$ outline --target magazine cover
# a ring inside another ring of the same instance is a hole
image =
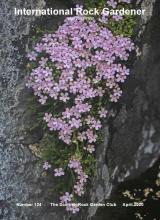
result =
[[[6,220],[160,220],[160,0],[0,0],[0,7],[0,219]]]

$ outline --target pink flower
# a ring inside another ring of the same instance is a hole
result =
[[[72,114],[69,108],[66,108],[65,112],[62,113],[63,117],[69,119],[71,119],[69,118],[73,115]]]
[[[83,185],[80,185],[79,182],[76,186],[75,184],[74,187],[75,192],[78,196],[82,196],[84,193]]]
[[[108,112],[105,108],[102,108],[98,111],[100,118],[105,118],[106,117]]]
[[[35,61],[37,57],[37,53],[36,53],[33,51],[32,53],[31,51],[28,55],[29,60],[31,61]]]
[[[67,191],[63,196],[60,197],[61,204],[62,203],[64,203],[71,202],[71,201],[73,197],[73,195],[68,193]]]
[[[47,123],[48,122],[51,120],[52,116],[52,114],[45,113],[44,119]]]
[[[43,165],[43,169],[47,170],[52,167],[51,166],[51,165],[46,161]]]
[[[68,166],[69,168],[73,168],[76,169],[80,167],[81,167],[79,160],[73,159],[74,160],[70,160]]]
[[[78,135],[77,139],[78,137],[78,141],[79,140],[82,142],[87,139],[86,138],[85,132],[80,133],[79,131]]]
[[[113,8],[116,8],[117,4],[118,3],[114,0],[108,0],[107,3],[107,4]]]
[[[67,102],[69,99],[68,94],[66,93],[61,93],[60,100],[64,102]]]
[[[66,207],[66,210],[72,212],[74,214],[78,212],[80,211],[78,210],[80,210],[78,206],[71,204],[73,203],[68,203]]]
[[[39,62],[39,63],[43,68],[45,66],[47,61],[48,61],[48,58],[45,58],[43,56]]]
[[[59,176],[57,177],[62,176],[64,176],[64,172],[62,168],[56,168],[58,169],[54,169],[54,173],[55,171],[54,176]]]
[[[113,15],[113,19],[117,21],[119,21],[123,19],[124,18],[120,15]]]
[[[93,130],[88,129],[86,132],[86,135],[88,139],[88,142],[91,143],[96,142],[98,136],[95,134],[94,134]]]
[[[82,126],[81,120],[79,119],[72,118],[70,121],[70,124],[72,128],[77,128],[77,129]]]
[[[35,51],[39,53],[40,52],[42,52],[44,45],[41,43],[37,43],[35,47],[34,46]]]
[[[91,153],[92,153],[96,150],[95,149],[94,145],[89,145],[86,147],[84,147],[84,149]]]
[[[96,129],[94,130],[99,130],[102,126],[101,122],[98,120],[96,121],[95,119],[92,123],[92,128]]]

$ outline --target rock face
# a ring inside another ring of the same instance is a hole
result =
[[[37,163],[37,159],[27,146],[37,140],[37,137],[27,138],[27,145],[25,140],[27,135],[25,131],[25,127],[26,123],[29,123],[27,114],[28,110],[27,98],[29,95],[25,86],[26,64],[26,60],[25,58],[28,46],[28,42],[30,37],[30,31],[32,31],[35,18],[28,16],[14,16],[14,8],[42,8],[46,3],[42,0],[34,1],[27,0],[21,1],[18,0],[14,2],[11,0],[6,1],[2,0],[0,4],[2,10],[0,14],[1,40],[1,52],[0,75],[0,144],[0,207],[0,219],[7,220],[16,220],[25,219],[30,220],[43,219],[47,220],[52,219],[63,219],[63,214],[62,210],[57,216],[54,209],[45,207],[18,207],[16,203],[29,203],[33,204],[35,202],[39,203],[41,202],[47,204],[51,195],[55,197],[50,191],[54,184],[53,180],[49,180],[42,176],[42,167]],[[58,7],[64,8],[66,4],[65,3],[53,2]],[[57,20],[53,18],[52,24],[57,24],[61,18]]]
[[[116,182],[120,182],[130,178],[134,178],[152,166],[158,159],[160,155],[160,138],[159,134],[160,130],[159,124],[160,102],[159,104],[160,96],[160,77],[159,73],[160,61],[160,44],[158,40],[160,36],[160,29],[158,23],[160,16],[160,2],[156,1],[152,14],[152,18],[148,22],[146,29],[140,39],[141,39],[140,45],[142,53],[135,59],[131,76],[126,84],[125,93],[123,97],[121,106],[112,124],[111,132],[112,136],[112,139],[108,145],[106,156],[106,160],[110,171],[116,170],[114,180]],[[148,3],[149,1],[143,1],[143,8],[152,7]]]
[[[159,147],[160,143],[159,131],[159,127],[157,127],[158,119],[158,115],[160,111],[159,104],[160,78],[158,72],[159,66],[160,64],[158,60],[160,53],[160,45],[158,45],[157,39],[159,38],[160,32],[157,22],[160,10],[160,5],[157,0],[153,12],[152,17],[147,26],[145,31],[141,37],[141,55],[137,57],[136,61],[134,62],[132,74],[127,83],[125,92],[120,109],[112,125],[112,139],[108,147],[107,160],[110,168],[117,170],[117,182],[123,181],[127,178],[137,176],[148,168],[152,166],[159,156],[160,151]],[[143,6],[144,8],[148,7],[146,0],[146,5],[143,1]]]
[[[13,15],[14,8],[30,8],[43,7],[46,3],[42,0],[23,0],[25,1],[16,0],[13,5],[13,0],[3,1],[0,4],[2,10],[0,27],[2,31],[1,38],[0,90],[0,165],[1,169],[0,174],[0,219],[7,220],[17,220],[21,219],[32,220],[46,220],[89,219],[94,216],[97,210],[96,208],[89,208],[88,212],[81,213],[81,216],[75,217],[66,216],[61,210],[47,207],[49,206],[37,207],[18,207],[16,203],[47,203],[58,197],[49,190],[53,188],[54,180],[49,178],[43,177],[38,160],[27,146],[37,141],[38,137],[31,137],[26,140],[27,134],[25,130],[25,124],[29,123],[27,115],[28,108],[26,100],[30,94],[26,90],[24,81],[25,75],[25,54],[28,48],[28,43],[35,18],[29,17],[19,17]],[[90,193],[90,199],[94,202],[99,202],[107,199],[112,191],[112,188],[118,186],[119,183],[131,178],[135,178],[154,164],[160,155],[160,76],[159,72],[160,66],[160,30],[159,26],[160,14],[160,1],[142,1],[143,7],[147,10],[147,14],[138,21],[139,25],[136,40],[140,47],[137,51],[137,57],[133,57],[132,63],[134,64],[132,68],[132,73],[128,80],[124,89],[124,95],[118,107],[115,117],[110,121],[104,130],[106,138],[104,145],[100,146],[97,155],[97,175],[93,182],[93,186]],[[49,3],[54,7],[66,8],[68,3],[56,0]],[[56,26],[63,18],[50,18],[47,20]]]
[[[132,69],[132,73],[126,84],[123,97],[117,111],[115,118],[109,122],[109,132],[106,133],[109,140],[104,144],[106,151],[106,156],[105,160],[99,155],[97,156],[98,162],[101,164],[100,175],[99,172],[94,183],[93,191],[91,191],[91,197],[94,202],[101,202],[108,198],[109,198],[109,193],[122,182],[130,179],[134,179],[151,167],[153,166],[160,156],[160,129],[159,125],[160,123],[159,119],[160,107],[159,103],[160,87],[160,78],[159,74],[160,62],[160,45],[158,42],[160,35],[160,29],[158,23],[160,16],[160,2],[142,1],[142,7],[145,8],[148,14],[141,18],[139,22],[139,28],[136,39],[138,45],[140,45],[140,54],[137,48],[137,56],[132,59],[133,66]],[[91,217],[95,215],[97,208],[90,208],[88,214]],[[106,215],[102,218],[92,218],[95,220],[105,220]],[[117,218],[113,218],[113,220],[118,220]]]

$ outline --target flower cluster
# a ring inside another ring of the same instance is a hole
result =
[[[62,168],[58,168],[54,170],[55,174],[54,172],[54,176],[63,176],[65,174]]]
[[[117,3],[131,3],[131,0],[107,0],[107,4],[113,8],[117,8],[115,7],[119,4]]]
[[[28,87],[33,89],[35,95],[39,97],[40,103],[44,105],[49,99],[56,103],[60,103],[64,106],[63,110],[58,114],[61,116],[55,116],[53,112],[45,113],[44,119],[49,127],[50,131],[58,132],[58,136],[65,144],[73,146],[82,143],[84,152],[88,151],[91,155],[95,151],[95,147],[98,137],[97,133],[102,127],[102,120],[107,117],[108,113],[106,107],[101,100],[104,98],[111,102],[117,102],[122,94],[120,84],[124,82],[129,74],[129,70],[124,64],[120,64],[120,61],[127,61],[130,53],[135,47],[129,38],[120,36],[114,36],[110,30],[95,20],[89,21],[82,17],[77,17],[73,18],[67,18],[64,23],[55,33],[45,35],[39,43],[35,46],[33,51],[28,55],[29,60],[37,64],[30,74],[27,85]],[[74,213],[79,211],[79,208],[71,205],[72,199],[74,195],[82,196],[84,193],[84,188],[88,177],[84,171],[80,160],[74,157],[68,159],[68,166],[76,176],[76,182],[74,185],[72,193],[67,192],[59,198],[61,202],[67,204],[66,209]],[[64,168],[55,168],[54,175],[59,177],[65,175]],[[47,171],[50,167],[47,161],[43,166]],[[107,2],[114,7],[116,1],[111,0]],[[124,0],[122,2],[130,2]]]
[[[70,103],[71,99],[74,100],[71,107],[67,107],[63,113],[62,111],[62,116],[58,118],[46,113],[45,119],[48,124],[49,130],[59,131],[59,136],[66,144],[70,144],[72,135],[74,130],[88,125],[85,135],[89,142],[90,143],[96,142],[95,130],[99,130],[101,127],[101,123],[93,118],[90,122],[84,116],[90,112],[92,108],[90,101],[88,101],[105,95],[110,97],[110,102],[117,102],[122,93],[119,84],[124,82],[129,71],[125,66],[117,63],[117,59],[124,60],[128,60],[129,52],[133,49],[133,45],[130,39],[119,36],[115,36],[106,28],[97,24],[95,20],[87,22],[83,19],[78,19],[73,20],[66,19],[65,23],[57,30],[55,34],[50,34],[45,36],[40,44],[39,42],[35,47],[35,51],[30,54],[29,55],[30,60],[34,61],[36,56],[38,56],[42,52],[46,54],[46,57],[40,58],[38,67],[33,70],[28,81],[28,87],[33,88],[35,95],[40,96],[39,100],[43,105],[49,97],[64,103]],[[46,65],[48,60],[54,64],[57,69],[61,72],[58,79],[54,76],[53,70]],[[94,68],[94,73],[88,71]]]
[[[100,21],[104,23],[108,23],[109,19],[110,16],[111,18],[112,19],[116,21],[120,21],[123,20],[124,17],[123,16],[118,14],[116,15],[112,15],[112,16],[108,14],[104,13],[106,14],[104,14],[99,18],[99,22]],[[127,4],[131,3],[131,0],[107,0],[106,3],[106,5],[112,8],[112,9],[116,9],[114,8],[118,7],[119,4],[123,3]]]
[[[43,169],[46,170],[50,169],[51,167],[51,165],[46,161],[43,165]]]
[[[73,195],[68,193],[67,191],[63,196],[60,197],[60,199],[61,203],[66,205],[66,210],[72,212],[72,213],[76,213],[79,212],[79,208],[78,205],[77,207],[75,203],[75,206],[73,202],[72,204],[72,201]]]
[[[75,194],[79,195],[77,196],[82,196],[84,193],[84,185],[87,181],[88,176],[85,174],[82,168],[80,161],[77,159],[73,159],[69,161],[68,167],[74,170],[75,174],[77,174],[77,181],[74,186],[74,190]]]

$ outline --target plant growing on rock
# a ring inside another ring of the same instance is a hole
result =
[[[128,60],[129,54],[133,49],[134,45],[128,37],[116,36],[102,23],[95,19],[87,20],[83,17],[74,17],[70,18],[66,18],[63,25],[59,27],[55,33],[45,35],[40,42],[36,44],[33,51],[28,54],[29,59],[31,62],[32,69],[28,79],[27,86],[33,89],[35,96],[38,96],[39,102],[43,105],[49,106],[46,110],[44,119],[50,131],[57,136],[60,142],[63,147],[56,146],[55,155],[59,151],[65,153],[65,160],[62,154],[59,155],[58,161],[46,161],[43,166],[45,170],[54,168],[54,177],[62,178],[69,175],[72,179],[72,188],[68,189],[60,198],[61,203],[66,204],[66,210],[75,213],[79,211],[79,207],[72,204],[77,198],[82,196],[85,192],[86,183],[92,174],[91,172],[94,161],[94,153],[98,144],[103,121],[108,115],[108,106],[110,102],[117,102],[122,94],[121,84],[125,82],[126,78],[129,74],[129,70],[124,63]],[[109,3],[116,3],[114,0]]]

